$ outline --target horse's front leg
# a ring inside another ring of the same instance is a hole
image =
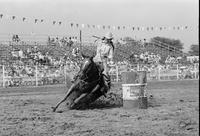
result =
[[[64,100],[63,98],[55,107],[52,107],[54,113],[56,110],[59,106],[61,104],[65,101],[66,101],[66,100],[73,90],[75,88],[76,84],[73,84],[68,91],[65,97],[64,96]]]

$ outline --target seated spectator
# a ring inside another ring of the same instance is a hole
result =
[[[19,49],[15,48],[15,49],[11,51],[12,57],[17,58],[19,58]]]
[[[16,42],[19,42],[20,40],[19,36],[17,35],[14,37],[16,38]]]
[[[21,58],[24,58],[24,54],[21,48],[18,53],[21,60]]]
[[[70,38],[72,37],[69,37],[68,46],[71,47],[72,47],[73,43],[72,39]]]
[[[16,35],[13,35],[12,37],[12,41],[15,42],[16,42]]]

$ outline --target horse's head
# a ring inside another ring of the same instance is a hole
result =
[[[80,79],[89,81],[89,82],[93,80],[96,80],[99,76],[99,72],[97,67],[93,60],[93,57],[95,56],[89,56],[82,54],[83,59],[82,64],[80,70],[78,74]]]

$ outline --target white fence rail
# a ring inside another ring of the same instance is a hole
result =
[[[70,65],[61,66],[57,67],[47,66],[16,66],[18,67],[10,66],[0,65],[0,87],[26,86],[40,86],[44,85],[63,84],[68,84],[67,82],[72,79],[74,75],[79,71],[78,67],[68,64]],[[144,66],[136,65],[131,66],[129,65],[111,65],[110,67],[110,71],[111,81],[114,82],[121,82],[122,78],[121,76],[123,72],[130,71],[135,71],[146,70],[147,72],[147,80],[155,80],[159,81],[164,80],[176,80],[195,79],[199,79],[199,64],[193,64],[195,65],[188,66],[184,66],[174,65],[166,68],[164,67],[157,67],[149,69],[145,68]]]

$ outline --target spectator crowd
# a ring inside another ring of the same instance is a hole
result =
[[[71,37],[67,38],[67,37],[60,38],[48,37],[48,41],[47,45],[52,45],[58,47],[63,50],[63,47],[69,47],[68,53],[64,53],[60,56],[56,56],[49,51],[41,50],[38,45],[32,46],[26,46],[26,48],[22,48],[13,46],[10,51],[11,55],[10,61],[4,64],[4,73],[2,65],[0,67],[0,79],[3,79],[3,74],[8,83],[8,86],[15,86],[20,85],[20,82],[22,82],[22,79],[34,79],[34,83],[37,76],[37,80],[43,82],[40,84],[48,84],[49,82],[54,83],[63,83],[64,77],[71,72],[73,76],[79,69],[80,64],[82,59],[80,56],[80,48],[75,44],[78,37]],[[110,74],[115,76],[117,70],[119,75],[124,71],[129,71],[144,70],[148,72],[152,77],[158,75],[158,70],[166,73],[173,70],[176,65],[175,69],[178,70],[179,79],[194,78],[194,72],[196,72],[195,78],[198,77],[198,64],[199,60],[198,57],[192,57],[195,59],[186,59],[187,63],[182,63],[185,58],[181,56],[175,57],[177,56],[168,55],[163,63],[161,60],[161,54],[156,53],[152,51],[144,51],[136,53],[131,53],[130,60],[124,59],[121,61],[115,61],[115,63],[110,65]],[[18,35],[15,35],[12,37],[12,41],[17,42],[21,41]],[[56,47],[52,50],[55,51]],[[116,65],[118,68],[116,70]]]

